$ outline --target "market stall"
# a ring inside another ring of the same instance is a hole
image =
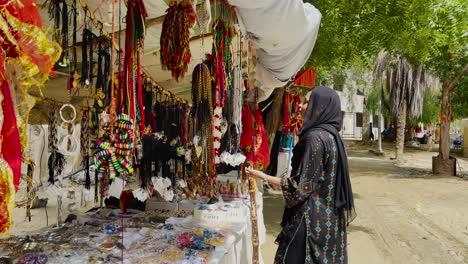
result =
[[[248,201],[240,202],[212,205],[200,205],[194,217],[172,217],[165,219],[164,213],[153,211],[140,212],[135,210],[129,210],[126,214],[121,214],[120,210],[101,209],[76,216],[72,223],[53,228],[47,228],[25,237],[11,237],[7,240],[0,240],[2,256],[0,260],[9,263],[111,263],[119,262],[128,263],[249,263],[252,259],[251,227],[248,221]],[[261,215],[261,207],[258,214]]]
[[[262,263],[260,248],[265,239],[261,195],[254,180],[248,178],[243,170],[247,165],[266,170],[270,162],[270,149],[260,101],[265,96],[259,86],[259,75],[277,76],[273,82],[279,86],[284,84],[280,76],[292,77],[304,64],[314,43],[304,46],[294,60],[295,69],[273,68],[258,39],[252,41],[252,29],[240,6],[232,7],[229,1],[156,1],[128,0],[112,1],[50,0],[37,3],[33,0],[18,2],[0,0],[0,37],[6,40],[1,47],[2,55],[0,69],[2,112],[0,123],[2,130],[0,169],[0,263]],[[294,96],[288,91],[283,108],[288,118],[284,120],[286,135],[292,134],[300,123],[297,106],[300,94]],[[321,14],[309,5],[296,5],[296,12],[302,8],[317,24]],[[24,215],[24,224],[35,228],[21,230],[13,213]],[[273,52],[272,57],[285,55],[287,50]],[[314,27],[303,30],[315,31]]]

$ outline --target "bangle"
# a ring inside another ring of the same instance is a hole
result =
[[[70,104],[64,104],[60,109],[59,113],[62,120],[62,122],[69,123],[73,123],[75,121],[76,117],[76,110],[74,106]],[[64,118],[63,114],[63,110],[67,107],[71,108],[72,112],[72,118],[68,120]]]

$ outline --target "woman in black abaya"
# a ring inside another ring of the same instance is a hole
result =
[[[304,124],[298,134],[299,140],[293,150],[292,167],[291,177],[282,179],[266,175],[262,172],[248,168],[247,172],[252,177],[266,181],[272,185],[276,185],[281,187],[286,206],[281,224],[282,230],[276,241],[279,246],[276,254],[275,263],[285,263],[290,264],[305,263],[310,264],[347,263],[347,240],[346,227],[353,218],[354,214],[354,206],[353,197],[349,175],[347,156],[343,142],[339,134],[342,124],[342,117],[340,99],[334,90],[323,87],[316,87],[306,96],[310,100],[305,102]]]

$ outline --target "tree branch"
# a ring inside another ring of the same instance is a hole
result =
[[[468,72],[468,64],[467,64],[458,76],[449,83],[448,86],[449,91],[452,92],[454,91],[456,87],[456,83],[462,79]]]

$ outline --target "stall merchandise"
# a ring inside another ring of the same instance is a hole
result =
[[[189,1],[174,1],[172,6],[170,6],[166,13],[163,24],[162,33],[160,40],[161,51],[160,54],[161,63],[165,69],[170,70],[174,79],[178,80],[183,77],[188,70],[188,65],[191,59],[191,55],[189,41],[189,31],[195,22],[196,16],[192,6]]]
[[[108,179],[113,179],[123,173],[133,174],[134,169],[131,163],[130,157],[134,148],[133,137],[133,124],[129,116],[121,114],[117,118],[117,122],[114,126],[114,131],[108,123],[105,127],[105,132],[102,137],[97,140],[94,144],[96,165],[97,170],[100,176],[104,174],[110,178]]]
[[[212,216],[229,216],[231,220],[218,222],[215,226],[213,221],[189,216],[184,218],[178,218],[170,214],[165,215],[160,212],[139,212],[130,210],[124,214],[117,210],[111,210],[105,209],[77,215],[73,223],[69,223],[57,228],[49,228],[37,234],[32,234],[26,237],[12,237],[8,239],[0,240],[0,255],[2,260],[21,263],[81,263],[85,261],[89,263],[113,263],[122,261],[122,250],[124,250],[123,263],[244,263],[250,262],[251,254],[251,225],[245,221],[249,211],[247,205],[241,199],[230,203],[210,205],[201,205],[197,208],[199,213],[210,212]],[[263,223],[260,223],[261,237],[265,236]],[[261,207],[258,212],[262,216]]]

